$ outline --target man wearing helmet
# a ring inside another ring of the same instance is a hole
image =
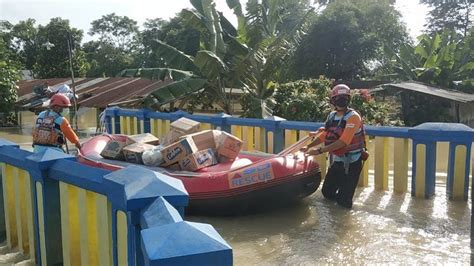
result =
[[[43,151],[47,148],[51,148],[60,151],[65,151],[61,148],[66,142],[65,137],[71,142],[74,143],[78,150],[80,150],[81,146],[79,139],[71,127],[67,119],[61,115],[63,109],[72,106],[69,98],[62,94],[58,93],[52,96],[50,100],[49,109],[44,111],[39,114],[36,120],[35,126],[32,133],[33,139],[34,152],[39,152]]]
[[[348,208],[352,208],[353,201],[352,200],[359,178],[362,167],[362,159],[365,159],[365,133],[361,117],[356,111],[348,107],[351,98],[350,89],[347,85],[339,84],[334,87],[331,92],[330,103],[336,108],[329,115],[325,123],[325,127],[320,129],[322,131],[318,138],[307,146],[300,149],[310,155],[318,155],[328,151],[332,157],[332,162],[324,181],[322,193],[325,198],[330,200],[334,200],[341,206]],[[323,142],[324,145],[316,149],[311,149]],[[311,132],[314,137],[318,132]]]

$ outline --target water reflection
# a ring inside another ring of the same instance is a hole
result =
[[[424,263],[435,264],[446,263],[469,264],[471,252],[469,245],[470,219],[469,202],[448,202],[443,193],[445,188],[440,189],[432,200],[415,199],[408,194],[394,194],[390,192],[375,191],[371,188],[358,189],[353,210],[348,211],[331,202],[325,201],[319,191],[295,207],[278,211],[250,216],[218,218],[200,217],[186,217],[190,220],[211,223],[234,248],[234,258],[236,265],[262,264],[293,265],[311,265],[323,263],[346,264],[389,263],[403,264]]]

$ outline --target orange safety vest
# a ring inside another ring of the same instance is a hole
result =
[[[346,126],[347,119],[353,115],[356,115],[356,111],[352,109],[348,109],[348,110],[343,116],[340,120],[335,120],[336,113],[335,111],[330,114],[325,124],[325,129],[327,133],[325,140],[325,145],[328,145],[338,140],[341,136]],[[361,121],[361,126],[352,139],[351,143],[343,148],[330,152],[336,156],[343,157],[348,153],[352,153],[361,152],[365,147],[365,132],[364,127]]]
[[[50,112],[50,110],[42,112],[39,114],[32,132],[33,140],[33,145],[51,146],[60,147],[64,144],[64,137],[62,132],[60,128],[60,125],[55,122],[57,118],[62,117],[54,112]]]

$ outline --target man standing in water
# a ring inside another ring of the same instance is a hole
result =
[[[52,96],[50,100],[49,109],[42,112],[38,115],[32,135],[33,135],[33,140],[34,152],[39,152],[43,151],[47,148],[51,148],[60,151],[64,152],[62,147],[66,142],[66,138],[71,142],[75,144],[76,148],[80,150],[81,146],[79,139],[66,118],[62,116],[63,109],[71,106],[71,103],[68,97],[62,94],[58,93]]]
[[[365,134],[364,129],[360,115],[354,110],[348,107],[351,98],[350,89],[347,85],[339,84],[332,89],[330,99],[330,103],[336,108],[329,115],[325,123],[325,127],[319,137],[307,146],[300,149],[310,155],[317,155],[328,152],[332,155],[332,163],[325,178],[322,189],[322,193],[325,198],[330,200],[334,200],[341,206],[347,208],[352,208],[354,192],[358,182],[363,163],[362,162],[368,155],[365,151]],[[324,142],[323,146],[316,149],[311,148]],[[319,132],[311,132],[311,136],[316,136]]]

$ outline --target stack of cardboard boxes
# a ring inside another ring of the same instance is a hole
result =
[[[129,162],[143,164],[142,155],[145,151],[161,152],[163,162],[161,166],[176,170],[195,171],[205,167],[211,166],[223,161],[234,160],[238,155],[242,147],[242,141],[234,136],[222,131],[216,130],[207,130],[199,132],[200,128],[200,123],[186,118],[181,118],[171,123],[171,130],[161,141],[162,149],[156,149],[160,141],[151,134],[142,134],[129,137],[122,135],[115,136],[114,140],[109,142],[104,150],[101,154],[104,157],[112,159],[124,159]]]
[[[152,148],[159,143],[159,139],[149,133],[144,133],[146,134],[141,134],[129,136],[123,135],[114,135],[112,140],[107,143],[107,144],[101,153],[101,155],[105,158],[117,160],[128,160],[128,158],[134,163],[140,163],[141,159],[141,154],[144,150]],[[140,159],[137,158],[140,157]]]

